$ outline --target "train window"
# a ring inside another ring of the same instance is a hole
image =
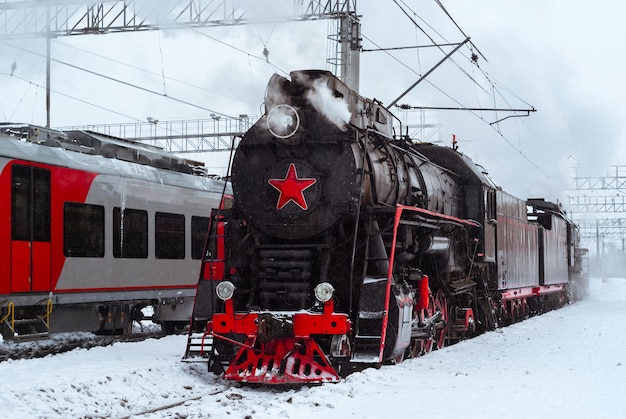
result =
[[[155,257],[158,259],[184,259],[185,255],[185,220],[184,215],[168,213],[158,212],[155,215]]]
[[[492,222],[490,221],[495,221],[497,217],[496,194],[495,190],[488,190],[486,197],[486,215],[487,221]]]
[[[46,169],[33,168],[33,231],[33,240],[46,242],[50,241],[50,171]]]
[[[201,259],[208,230],[209,221],[209,217],[202,217],[192,216],[191,223],[191,253],[192,259]]]
[[[113,211],[113,256],[116,258],[148,258],[148,216],[147,211],[141,210],[115,207]]]
[[[64,206],[64,254],[68,257],[104,257],[104,207],[99,205],[83,204],[78,203],[66,202]]]
[[[20,165],[13,165],[12,172],[12,239],[17,240],[50,242],[50,170]]]

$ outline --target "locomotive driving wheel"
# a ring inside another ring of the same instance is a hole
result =
[[[427,338],[415,339],[412,343],[410,349],[410,356],[415,357],[422,356],[432,351],[434,344],[434,330]],[[432,317],[435,312],[435,307],[433,295],[429,293],[428,303],[428,307],[417,311],[416,315],[418,316],[420,324],[426,320]]]
[[[445,345],[448,327],[448,317],[449,319],[448,303],[445,295],[442,290],[438,290],[434,298],[434,312],[440,311],[442,318],[436,325],[435,337],[435,342],[434,342],[436,349],[442,349]]]
[[[444,347],[446,342],[448,327],[449,311],[448,302],[442,290],[438,290],[434,297],[430,294],[428,307],[420,310],[417,313],[420,322],[423,322],[435,315],[438,311],[442,317],[434,324],[428,337],[413,340],[409,352],[411,357],[415,357],[424,355],[435,349],[440,349]]]

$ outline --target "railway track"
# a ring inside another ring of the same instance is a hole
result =
[[[118,419],[128,419],[141,416],[148,415],[159,412],[163,412],[174,408],[182,405],[189,402],[196,401],[201,399],[218,395],[225,392],[233,387],[229,385],[224,385],[223,388],[213,391],[207,394],[202,395],[183,399],[176,402],[132,413],[131,415],[121,417]],[[102,416],[102,418],[109,417],[107,416]]]
[[[88,349],[95,347],[106,347],[118,342],[138,342],[152,338],[160,338],[166,336],[166,333],[157,328],[146,328],[149,330],[136,332],[126,335],[98,335],[91,333],[82,332],[72,333],[63,333],[51,336],[49,339],[37,341],[23,342],[18,343],[14,342],[0,342],[0,361],[30,359],[41,358],[46,356],[59,354],[79,348]],[[182,331],[178,333],[186,333],[186,331]]]

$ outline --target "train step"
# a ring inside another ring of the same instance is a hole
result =
[[[49,339],[50,336],[48,327],[42,318],[38,317],[33,319],[16,319],[12,320],[6,319],[0,324],[0,330],[5,340],[11,340],[14,342],[23,342]]]
[[[381,338],[381,336],[373,335],[357,335],[356,338],[356,340],[361,342],[366,341],[376,341],[380,342]]]
[[[187,348],[182,360],[184,362],[206,362],[212,350],[213,341],[213,337],[203,332],[197,332],[195,333],[190,333],[188,336]]]
[[[360,311],[358,315],[360,319],[381,319],[385,316],[385,311],[381,310],[379,311]]]
[[[351,361],[356,363],[375,364],[380,362],[379,358],[380,348],[381,336],[377,335],[357,335],[355,338]]]
[[[380,362],[379,356],[378,352],[374,353],[375,352],[360,352],[352,354],[350,361],[354,363],[365,364],[379,364]]]

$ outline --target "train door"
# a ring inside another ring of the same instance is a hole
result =
[[[12,170],[11,207],[11,289],[12,293],[50,291],[51,287],[50,269],[51,265],[50,230],[50,171],[46,169],[22,165],[13,165]]]

